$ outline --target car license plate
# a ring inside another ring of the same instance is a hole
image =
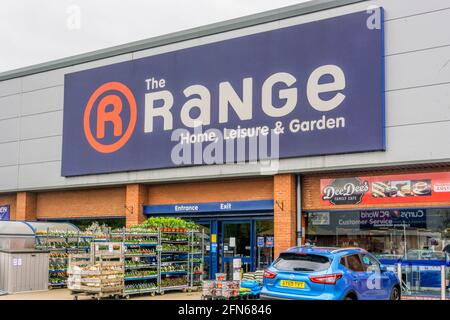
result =
[[[305,282],[295,281],[285,280],[281,280],[280,283],[281,286],[286,287],[301,289],[304,289],[305,287]]]

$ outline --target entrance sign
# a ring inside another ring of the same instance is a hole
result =
[[[188,204],[173,204],[151,205],[144,205],[143,213],[151,215],[158,214],[183,215],[201,213],[211,213],[215,212],[219,213],[246,212],[256,211],[257,212],[262,212],[273,211],[273,207],[274,203],[273,200],[258,200],[254,201],[247,201],[225,202],[194,203]]]
[[[64,84],[64,118],[62,164],[62,176],[68,176],[198,165],[230,163],[261,160],[384,150],[384,56],[383,23],[374,28],[367,26],[372,14],[364,11],[188,48],[98,68],[66,74]]]

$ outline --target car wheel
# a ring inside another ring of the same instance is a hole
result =
[[[352,295],[348,295],[343,299],[346,300],[355,300],[355,299]]]
[[[396,285],[395,288],[394,286],[391,292],[390,300],[401,300],[401,294],[399,289]]]

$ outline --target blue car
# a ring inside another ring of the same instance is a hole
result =
[[[375,257],[362,248],[339,248],[307,247],[295,247],[281,253],[279,257],[264,271],[263,286],[261,292],[261,299],[290,299],[313,300],[401,300],[401,289],[399,279],[395,273],[387,270]]]

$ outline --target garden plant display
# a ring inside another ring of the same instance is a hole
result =
[[[189,246],[185,245],[179,245],[164,243],[162,246],[162,251],[171,252],[188,252],[189,250]]]
[[[199,226],[187,221],[178,218],[154,217],[147,220],[140,225],[128,228],[116,229],[106,237],[108,241],[122,242],[125,246],[124,260],[125,276],[125,291],[127,295],[143,293],[151,293],[156,291],[160,293],[171,290],[185,290],[191,285],[199,285],[202,277],[199,273],[203,259],[203,238],[196,236],[194,241],[194,234],[191,230],[198,230]]]
[[[141,270],[137,271],[130,271],[126,272],[125,277],[128,278],[134,278],[150,276],[157,275],[157,270],[148,270],[142,271],[144,270]]]
[[[182,257],[165,256],[161,257],[161,263],[168,262],[184,262],[188,259],[184,256]]]
[[[177,233],[163,233],[161,237],[162,242],[163,241],[180,242],[188,242],[189,240],[186,234],[184,233],[179,234]]]
[[[49,284],[54,285],[62,285],[66,284],[66,280],[67,280],[66,276],[52,276],[50,277],[49,278]]]
[[[130,248],[126,251],[126,255],[152,255],[156,254],[156,253],[155,249],[139,248],[141,249],[130,249]]]
[[[184,232],[188,230],[197,230],[199,226],[195,224],[195,223],[178,218],[164,217],[152,217],[148,219],[142,224],[136,226],[133,228],[140,229],[147,229],[157,231],[159,228],[163,232]]]
[[[157,286],[155,282],[137,282],[139,283],[127,284],[125,287],[125,291],[135,291],[152,290],[156,290],[157,288]]]
[[[67,282],[67,273],[66,275],[68,260],[68,253],[84,252],[88,251],[88,246],[92,238],[85,236],[81,237],[81,233],[77,231],[55,230],[40,231],[36,232],[36,239],[35,248],[40,249],[49,250],[49,262],[48,266],[49,270],[49,286],[64,286]]]
[[[161,266],[160,268],[161,272],[178,272],[182,271],[185,272],[187,271],[185,266],[181,264],[182,265],[175,265]]]
[[[128,261],[128,259],[125,263],[125,267],[128,268],[148,268],[157,267],[157,262],[155,261],[140,261],[142,260],[136,261]]]
[[[193,273],[199,274],[202,273],[202,267],[200,266],[194,266],[193,271]]]
[[[62,270],[67,270],[67,264],[50,264],[49,267],[49,271],[57,270],[61,271]]]
[[[126,243],[139,244],[157,244],[157,239],[149,237],[138,238],[129,236],[125,236],[125,241]]]
[[[185,277],[179,277],[175,278],[166,278],[163,280],[161,280],[161,286],[164,287],[171,287],[180,286],[184,286],[188,284],[187,278]]]

